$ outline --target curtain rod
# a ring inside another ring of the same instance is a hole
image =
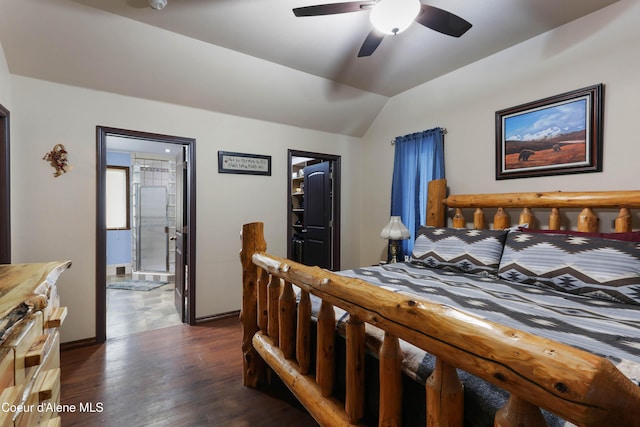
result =
[[[439,127],[441,128],[437,128],[444,134],[448,133],[447,132],[447,129],[442,127]],[[401,138],[399,137],[395,138],[391,140],[391,145],[394,145],[396,141],[397,138]],[[407,136],[406,134],[405,136]]]

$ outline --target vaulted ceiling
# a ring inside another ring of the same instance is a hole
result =
[[[163,10],[152,10],[146,0],[0,0],[0,40],[11,73],[61,83],[319,130],[355,136],[363,134],[390,97],[611,4],[617,0],[421,0],[426,3],[449,11],[469,21],[474,26],[460,38],[449,37],[415,23],[401,34],[386,37],[371,57],[358,58],[357,53],[371,26],[368,11],[313,17],[295,17],[291,9],[325,2],[309,0],[170,0]]]

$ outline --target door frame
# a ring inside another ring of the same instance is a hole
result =
[[[0,104],[0,203],[0,233],[3,237],[0,243],[0,264],[7,264],[11,263],[11,212],[10,206],[11,202],[10,191],[10,114],[8,110]]]
[[[106,198],[107,136],[117,136],[121,137],[148,140],[154,142],[177,144],[188,147],[187,202],[188,209],[187,216],[188,241],[187,246],[188,253],[186,267],[189,272],[189,291],[187,297],[187,312],[185,316],[188,324],[196,325],[195,309],[196,293],[196,241],[195,237],[196,215],[196,198],[195,139],[100,126],[96,126],[97,157],[96,168],[96,266],[95,274],[96,284],[96,343],[102,343],[106,341],[106,242]]]
[[[341,157],[336,155],[288,149],[287,174],[286,172],[287,184],[287,203],[286,212],[290,212],[292,194],[291,179],[292,161],[293,157],[306,157],[323,160],[331,162],[332,178],[332,217],[333,221],[332,234],[332,263],[334,271],[340,270],[340,241],[341,183]],[[287,257],[292,258],[290,240],[293,236],[293,227],[291,215],[287,215]]]

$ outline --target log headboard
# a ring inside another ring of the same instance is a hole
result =
[[[484,209],[493,208],[497,209],[493,219],[493,228],[498,229],[508,228],[511,224],[506,211],[510,209],[521,209],[517,224],[534,224],[534,209],[549,209],[547,224],[549,230],[559,230],[561,221],[560,209],[580,209],[576,222],[576,231],[591,232],[598,232],[599,220],[593,209],[619,209],[613,225],[616,232],[631,232],[632,224],[631,209],[640,209],[640,191],[612,191],[566,192],[561,191],[457,195],[446,195],[446,179],[429,181],[427,213],[427,226],[446,226],[448,209],[456,209],[451,222],[453,226],[459,228],[468,228],[467,220],[464,216],[463,209],[473,209],[473,228],[480,229],[487,227]]]

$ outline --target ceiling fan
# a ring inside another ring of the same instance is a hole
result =
[[[428,28],[453,37],[460,37],[471,28],[472,24],[455,14],[433,6],[421,4],[419,0],[370,0],[368,1],[358,1],[324,4],[294,8],[293,13],[298,17],[319,16],[371,10],[370,18],[374,28],[366,37],[358,53],[358,57],[370,56],[381,43],[386,34],[398,34],[408,28],[414,21]]]

